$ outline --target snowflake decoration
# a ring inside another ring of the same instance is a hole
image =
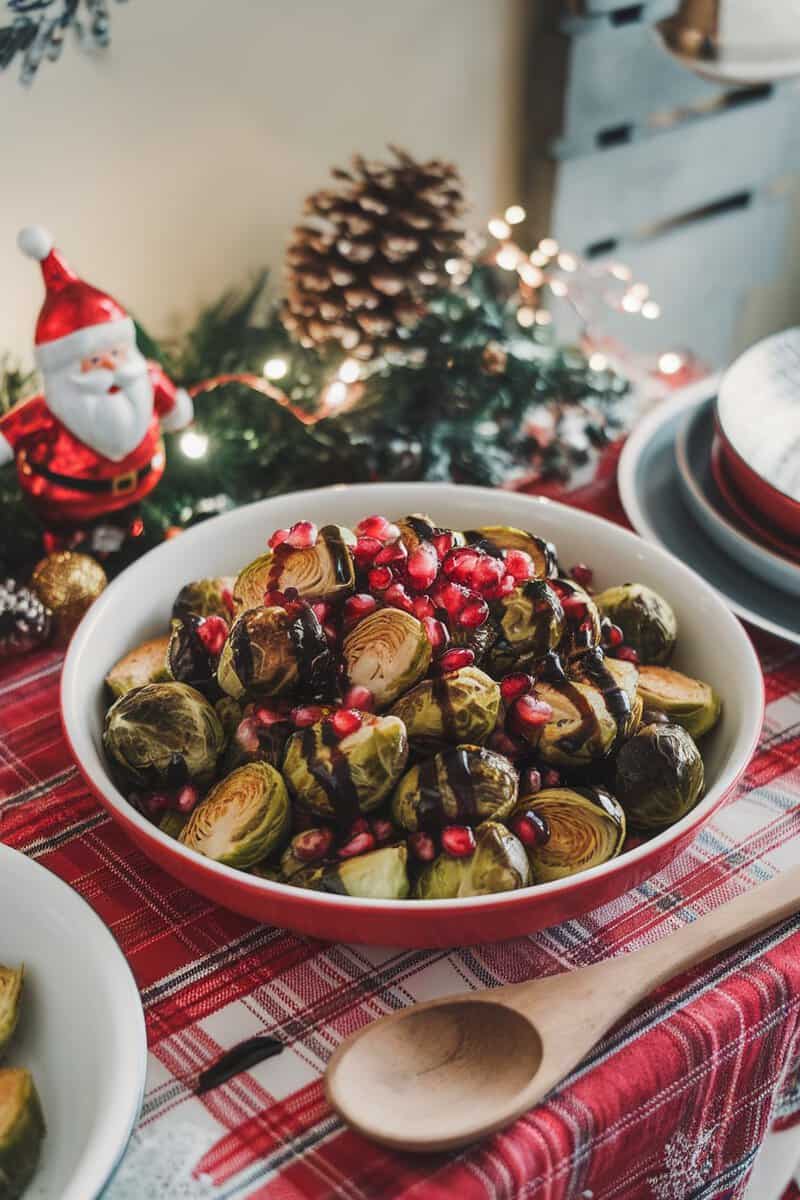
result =
[[[163,1200],[166,1196],[171,1200],[212,1200],[218,1191],[207,1176],[193,1175],[194,1167],[210,1147],[209,1136],[187,1122],[175,1127],[167,1122],[150,1131],[134,1135],[121,1165],[104,1196],[104,1200]]]
[[[712,1167],[709,1147],[714,1135],[716,1126],[691,1138],[681,1130],[676,1131],[665,1146],[663,1171],[658,1175],[649,1179],[655,1200],[685,1200],[694,1190],[705,1183]]]
[[[21,58],[20,83],[31,84],[42,60],[55,61],[60,57],[66,29],[73,28],[83,43],[93,48],[105,48],[109,42],[109,18],[107,0],[0,0],[0,11],[4,7],[13,18],[10,24],[0,28],[0,71],[7,69],[16,58]],[[85,18],[81,19],[81,13],[85,8]]]

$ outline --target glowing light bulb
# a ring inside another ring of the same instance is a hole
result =
[[[209,440],[207,435],[193,430],[188,430],[182,434],[179,444],[181,451],[188,459],[199,459],[204,457],[207,453]]]
[[[519,259],[519,250],[510,246],[506,246],[499,251],[496,257],[496,262],[498,266],[505,270],[515,270]]]
[[[518,308],[516,316],[520,326],[524,328],[529,328],[534,325],[536,319],[536,315],[534,310],[528,306],[522,306]]]
[[[551,292],[554,296],[561,297],[566,296],[568,291],[567,285],[565,284],[563,280],[558,279],[554,279],[549,284]]]
[[[491,235],[499,240],[504,240],[510,237],[511,230],[509,225],[503,218],[495,217],[488,221],[488,230]]]
[[[338,376],[339,380],[346,384],[354,382],[359,379],[361,372],[360,364],[355,359],[345,359],[341,364],[338,371]]]
[[[642,305],[641,314],[645,319],[654,320],[660,317],[661,313],[660,307],[654,300],[648,300]]]
[[[577,269],[578,263],[575,256],[566,252],[563,252],[558,254],[557,261],[559,266],[564,270],[569,272],[573,272]]]
[[[599,372],[605,370],[608,365],[608,361],[605,355],[599,352],[595,352],[590,355],[588,362],[591,369]]]
[[[658,366],[659,370],[662,374],[671,375],[677,373],[684,364],[683,356],[675,352],[666,352],[661,354],[658,360]]]
[[[619,280],[626,282],[631,279],[631,272],[629,268],[623,264],[617,263],[611,266],[609,270],[612,275]]]
[[[552,317],[548,310],[541,309],[536,312],[535,319],[536,324],[541,325],[549,325],[552,321]]]
[[[327,389],[326,397],[327,407],[331,409],[337,408],[343,404],[347,397],[347,387],[345,383],[341,381],[333,381]]]
[[[524,259],[517,267],[518,274],[524,283],[532,287],[537,287],[542,284],[544,277],[541,270]]]
[[[518,224],[524,221],[526,217],[526,211],[521,205],[511,205],[506,209],[504,214],[505,220],[509,225],[513,225]]]
[[[549,258],[551,258],[558,254],[559,246],[555,239],[547,237],[540,240],[538,247],[541,252]]]
[[[275,357],[267,360],[264,365],[263,373],[269,380],[276,381],[282,379],[288,373],[288,364],[284,359]]]
[[[642,302],[641,297],[629,290],[622,299],[621,305],[624,311],[631,313],[636,313],[640,311],[642,306]]]
[[[630,294],[637,296],[642,301],[646,300],[649,295],[649,288],[646,284],[639,282],[632,284],[629,290]]]
[[[530,259],[533,265],[540,267],[545,266],[549,260],[547,255],[537,248],[536,250],[532,251],[530,255]]]
[[[462,261],[457,258],[451,258],[445,261],[445,270],[450,275],[457,275],[462,268]]]

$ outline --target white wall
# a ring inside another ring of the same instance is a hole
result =
[[[325,183],[329,166],[344,163],[354,149],[376,157],[392,139],[419,155],[444,155],[458,163],[469,186],[476,220],[514,199],[512,184],[513,0],[132,0],[112,7],[112,48],[103,54],[89,57],[68,40],[58,64],[44,63],[31,89],[20,88],[15,66],[0,77],[0,345],[27,356],[42,293],[38,268],[15,249],[15,233],[21,225],[35,221],[49,227],[74,267],[87,279],[117,295],[155,332],[168,332],[205,302],[264,262],[279,271],[285,242],[306,194]]]

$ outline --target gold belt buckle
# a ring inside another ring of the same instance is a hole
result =
[[[127,494],[135,490],[137,482],[137,471],[134,470],[113,478],[111,488],[112,495],[116,496]]]

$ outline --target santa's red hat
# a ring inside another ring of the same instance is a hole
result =
[[[52,235],[39,226],[30,226],[21,230],[17,239],[19,248],[23,253],[40,262],[46,290],[46,296],[36,325],[35,344],[35,358],[38,366],[45,371],[62,366],[78,357],[83,358],[116,345],[130,345],[136,342],[134,323],[119,303],[110,296],[79,279],[54,247]]]

